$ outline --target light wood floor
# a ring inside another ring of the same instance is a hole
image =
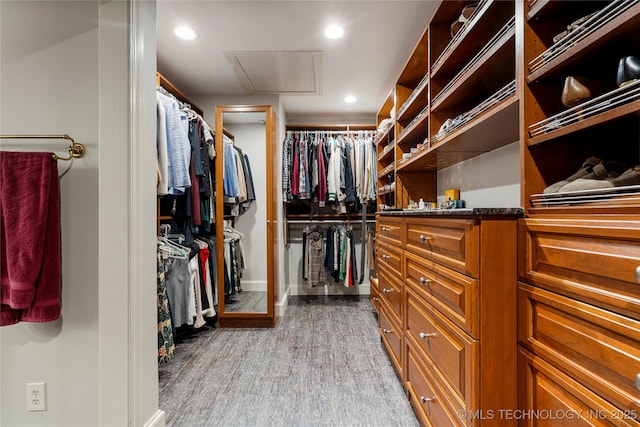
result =
[[[274,329],[212,329],[195,335],[177,345],[174,359],[159,368],[160,390],[160,408],[166,412],[167,426],[231,426],[238,427],[269,426],[381,426],[419,426],[380,342],[374,313],[368,300],[339,297],[317,297],[313,299],[292,297],[287,310]]]

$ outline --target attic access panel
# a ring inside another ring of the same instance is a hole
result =
[[[229,63],[233,65],[237,76],[248,91],[253,94],[317,95],[322,94],[321,64],[322,60],[322,52],[318,51],[239,51],[231,52],[223,52]]]

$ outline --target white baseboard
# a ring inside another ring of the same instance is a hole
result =
[[[250,291],[261,291],[266,292],[267,288],[267,282],[263,280],[254,280],[256,281],[250,280],[241,280],[241,286],[243,290]]]
[[[312,287],[306,284],[291,284],[288,288],[288,294],[291,296],[324,295],[340,296],[345,295],[370,295],[370,283],[367,281],[361,285],[355,285],[351,287],[346,287],[341,284],[329,284],[322,286]]]
[[[275,305],[275,313],[276,317],[280,317],[284,316],[285,313],[288,306],[288,289],[284,294],[281,301],[277,302]]]
[[[161,410],[158,409],[154,415],[145,422],[144,427],[165,427],[165,412]]]

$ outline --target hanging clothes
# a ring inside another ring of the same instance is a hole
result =
[[[242,150],[234,145],[234,141],[226,135],[224,135],[224,170],[223,185],[224,189],[225,213],[234,216],[239,216],[246,212],[256,199],[255,192],[249,158]]]
[[[224,235],[225,287],[225,297],[242,292],[241,278],[246,267],[245,263],[244,252],[242,245],[243,234],[229,226],[224,226]]]
[[[177,195],[184,194],[186,188],[191,187],[191,180],[189,172],[191,153],[191,145],[188,136],[188,126],[186,113],[182,111],[177,101],[157,91],[156,96],[162,107],[158,109],[158,114],[164,113],[164,119],[165,129],[158,128],[159,136],[158,143],[166,142],[167,160],[167,167],[166,172],[167,176],[166,185],[169,194]],[[163,152],[165,147],[161,147],[157,152]]]
[[[324,268],[334,280],[335,284],[342,282],[344,286],[349,287],[356,284],[357,270],[355,247],[355,242],[353,238],[353,230],[351,226],[347,227],[333,225],[328,228],[326,236],[326,248],[324,252]],[[308,259],[306,264],[309,265]],[[307,245],[309,251],[309,243]]]
[[[345,135],[329,136],[320,131],[288,131],[283,143],[282,160],[282,182],[283,198],[287,203],[299,200],[310,200],[322,207],[329,203],[338,213],[347,213],[347,204],[354,210],[359,209],[359,205],[376,200],[376,177],[377,169],[375,149],[375,132],[345,132]]]
[[[158,336],[158,363],[168,363],[173,356],[175,348],[174,340],[173,325],[171,319],[165,276],[165,271],[164,264],[161,253],[157,251],[157,300],[158,324],[157,328]]]
[[[318,226],[308,233],[306,241],[306,256],[304,256],[309,286],[314,287],[325,284],[325,273],[324,262],[325,256],[324,237],[322,231]]]
[[[202,231],[211,232],[211,221],[214,216],[214,207],[211,201],[213,194],[213,165],[211,161],[215,157],[214,138],[209,126],[204,119],[187,105],[180,102],[160,86],[156,93],[157,115],[157,147],[156,155],[158,174],[158,185],[157,192],[159,196],[170,196],[161,198],[161,211],[172,214],[172,229],[178,230],[187,237],[187,244],[192,243],[192,235],[199,235]]]

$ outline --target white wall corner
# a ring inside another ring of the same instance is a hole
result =
[[[98,217],[99,282],[98,311],[98,425],[103,426],[130,425],[130,369],[129,315],[131,311],[129,296],[130,276],[129,272],[130,260],[129,218],[130,214],[129,197],[130,186],[129,173],[130,138],[129,115],[129,18],[128,1],[101,3],[99,11],[99,118]],[[116,308],[123,314],[113,316]]]
[[[129,35],[129,104],[130,124],[129,153],[129,251],[131,259],[129,278],[129,383],[129,425],[142,425],[151,416],[154,420],[160,412],[162,416],[152,424],[164,426],[164,413],[158,409],[159,393],[158,377],[157,304],[156,276],[157,272],[155,253],[156,223],[149,220],[156,217],[156,159],[148,154],[156,149],[156,89],[155,85],[156,63],[156,3],[149,1],[129,1],[130,30]]]
[[[288,307],[288,289],[287,289],[275,305],[275,311],[276,317],[282,317],[285,315],[287,307]]]

